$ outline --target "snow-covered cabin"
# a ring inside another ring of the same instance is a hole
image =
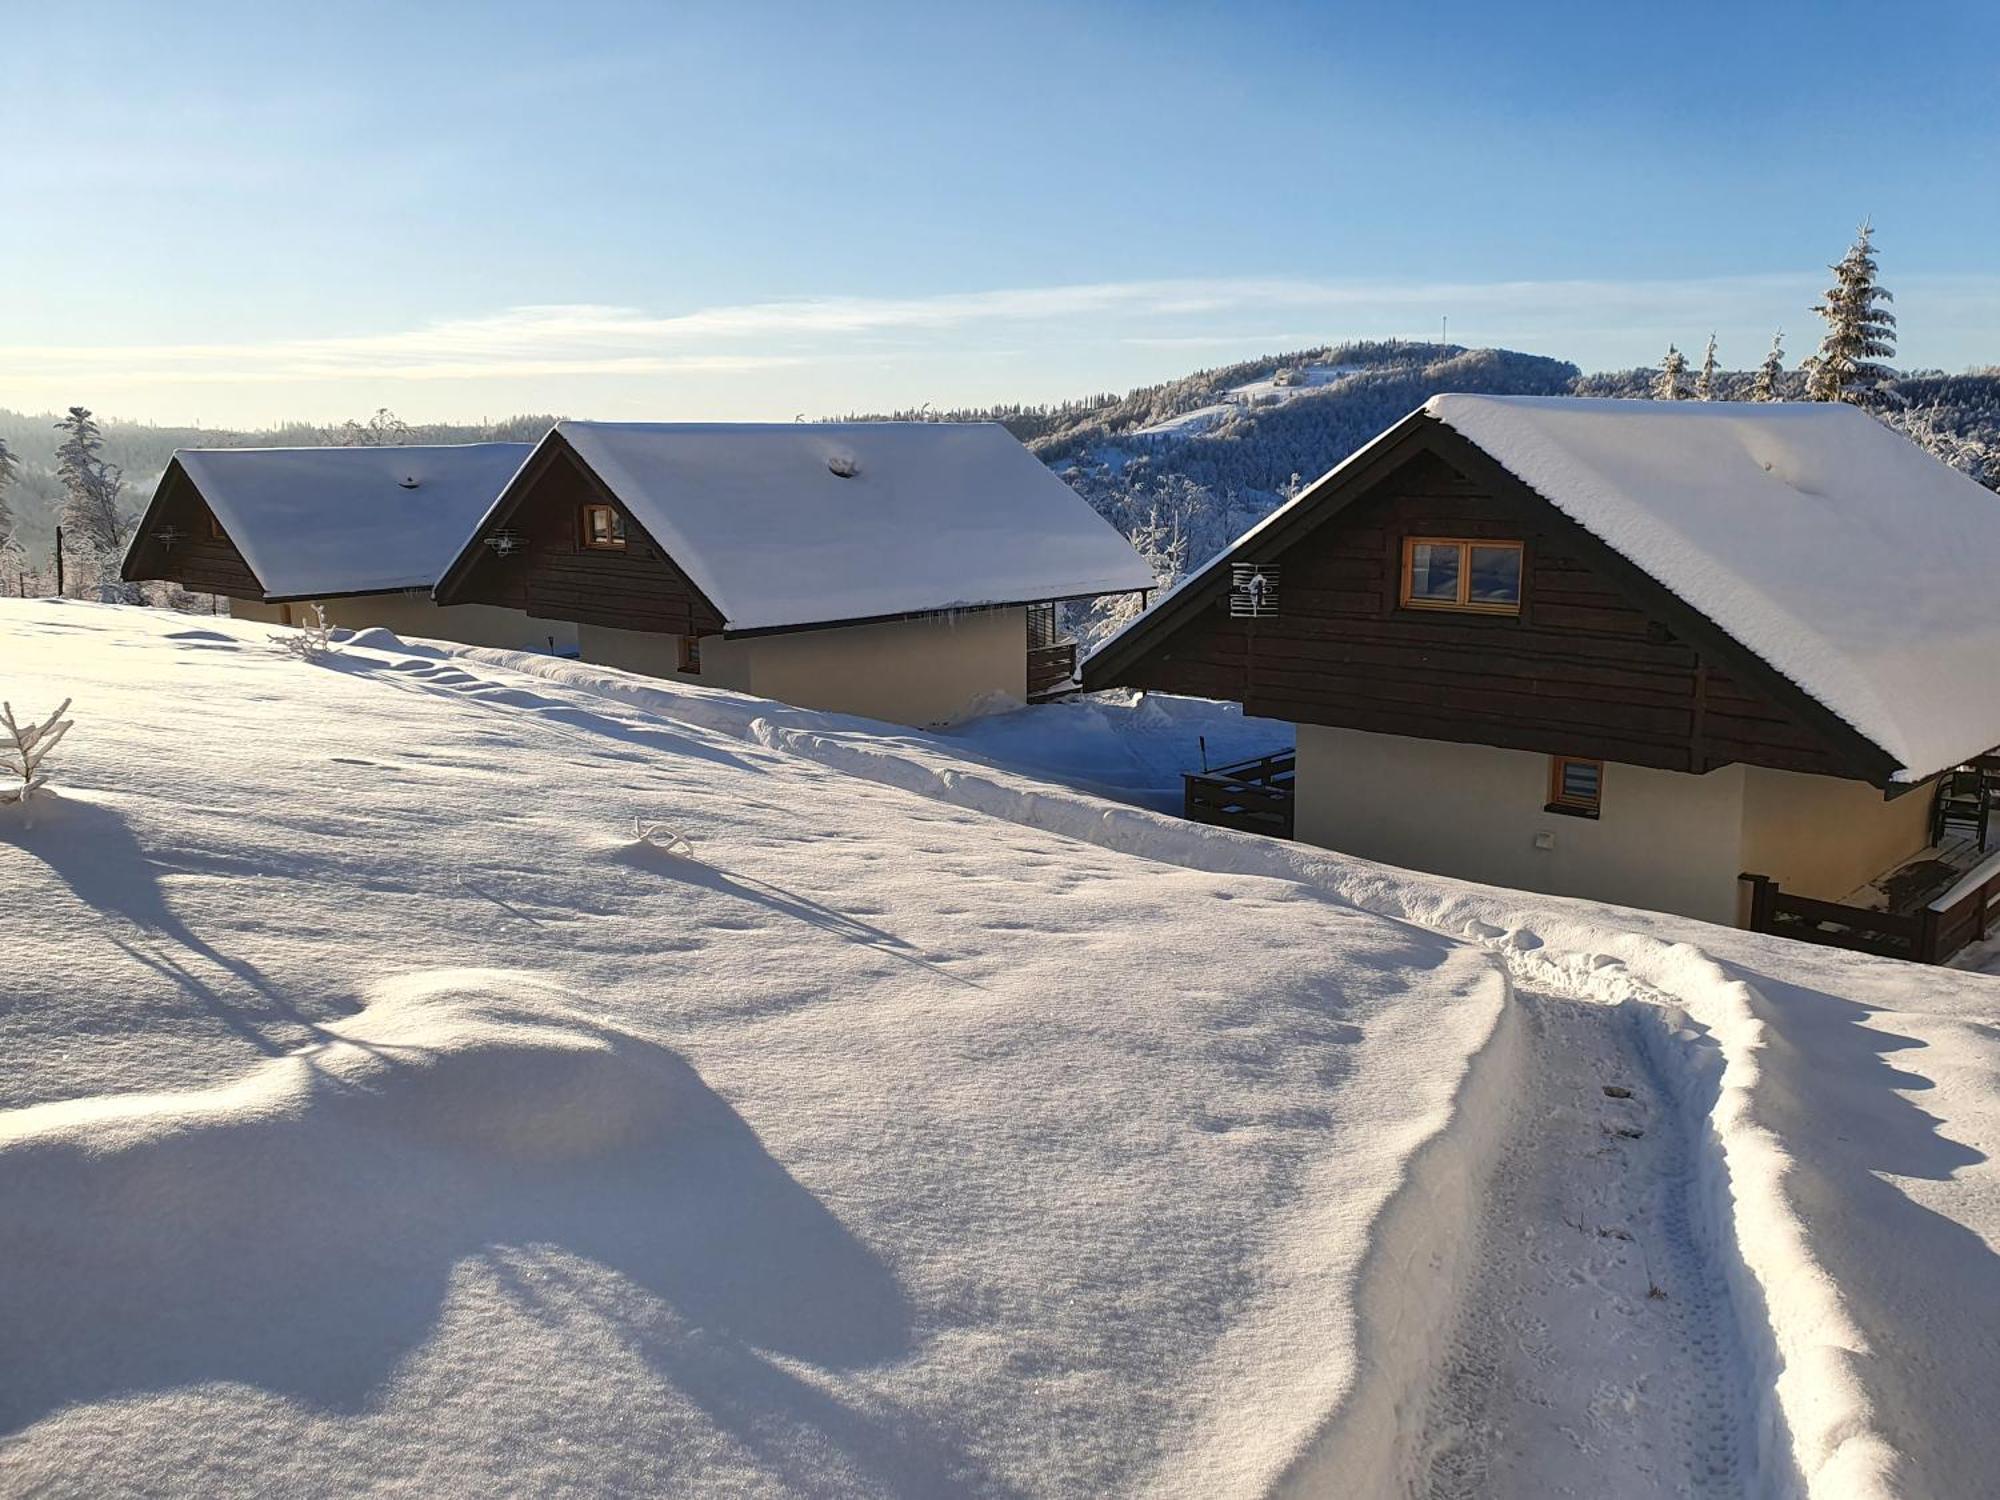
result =
[[[290,624],[307,604],[322,604],[331,623],[351,628],[380,625],[401,634],[512,648],[574,648],[575,627],[563,622],[531,621],[523,611],[483,605],[438,606],[430,591],[506,483],[533,451],[528,443],[187,450],[175,452],[128,547],[122,572],[126,580],[167,580],[228,598],[231,615]]]
[[[993,694],[1022,700],[1069,676],[1075,649],[1055,636],[1056,602],[1150,588],[1152,572],[1120,534],[997,423],[671,424],[564,421],[549,433],[482,520],[435,589],[442,605],[479,603],[577,623],[582,659],[823,708],[918,725],[946,721]]]
[[[1391,863],[1532,890],[1587,896],[1727,922],[1747,920],[1758,877],[1791,896],[1841,903],[1928,847],[1939,776],[2000,745],[2000,696],[1990,688],[2000,640],[2000,499],[1863,412],[1845,405],[1717,403],[1440,395],[1374,440],[1243,537],[1098,650],[1082,668],[1086,688],[1125,685],[1241,701],[1247,712],[1297,723],[1296,836]]]

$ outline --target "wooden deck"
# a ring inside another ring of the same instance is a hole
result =
[[[2000,831],[1996,828],[1983,848],[1972,836],[1956,835],[1915,855],[1837,903],[1789,894],[1761,875],[1745,874],[1752,889],[1751,929],[1821,944],[1927,963],[1944,963],[1966,945],[2000,929]]]

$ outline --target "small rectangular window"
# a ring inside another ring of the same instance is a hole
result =
[[[700,638],[693,635],[683,635],[678,638],[678,671],[699,676],[701,671]]]
[[[224,540],[226,535],[220,519],[211,511],[207,517],[207,532],[210,539],[215,540]]]
[[[1595,818],[1600,814],[1604,763],[1599,760],[1555,755],[1551,760],[1549,801],[1545,810]]]
[[[582,507],[582,530],[584,545],[590,548],[620,550],[626,546],[626,535],[622,514],[612,505],[592,504]]]
[[[1524,546],[1521,542],[1412,537],[1405,539],[1399,602],[1403,607],[1517,615],[1521,607]]]

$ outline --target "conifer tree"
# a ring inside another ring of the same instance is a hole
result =
[[[1896,318],[1881,305],[1894,299],[1877,281],[1878,269],[1872,250],[1872,224],[1862,223],[1855,242],[1841,262],[1832,267],[1836,280],[1813,310],[1824,318],[1828,328],[1817,353],[1801,363],[1808,376],[1808,399],[1866,404],[1879,400],[1895,377],[1892,369],[1877,361],[1894,355]]]
[[[1774,335],[1771,347],[1759,368],[1753,384],[1752,399],[1761,402],[1781,400],[1777,383],[1783,371],[1782,330],[1778,330]]]
[[[1687,361],[1677,346],[1670,345],[1654,383],[1653,398],[1660,400],[1673,400],[1686,399],[1688,394],[1683,384],[1687,369]]]
[[[1714,399],[1717,364],[1717,336],[1712,332],[1708,341],[1696,384],[1696,398],[1703,401],[1710,401]]]
[[[4,439],[0,439],[0,551],[5,551],[12,541],[16,525],[8,498],[8,493],[18,473],[18,461]]]
[[[89,410],[80,406],[68,408],[68,415],[54,425],[66,435],[57,450],[57,472],[65,493],[58,522],[73,541],[105,561],[116,557],[121,552],[135,519],[119,507],[123,483],[122,470],[102,459],[102,435]]]

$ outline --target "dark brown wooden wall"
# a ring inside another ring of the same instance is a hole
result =
[[[151,515],[134,548],[127,576],[134,579],[174,581],[193,591],[261,601],[265,591],[231,539],[211,535],[211,513],[192,484],[175,468],[170,473],[158,510]],[[170,527],[178,534],[171,547],[161,545],[158,532]]]
[[[1630,600],[1580,556],[1568,524],[1546,507],[1490,493],[1425,451],[1280,556],[1242,558],[1281,565],[1279,615],[1257,620],[1231,619],[1218,598],[1120,677],[1133,686],[1241,701],[1251,713],[1306,723],[1699,771],[1739,761],[1801,771],[1847,775],[1821,741],[1785,710],[1732,680]],[[1523,610],[1517,618],[1398,608],[1402,540],[1409,535],[1525,540]]]
[[[523,609],[532,616],[612,627],[675,634],[701,634],[721,630],[724,622],[695,585],[622,506],[628,539],[624,550],[591,549],[582,545],[581,510],[588,503],[615,503],[571,454],[555,449],[523,481],[522,500],[505,527],[526,537],[525,549],[503,558],[483,549],[462,581],[451,590],[446,602],[479,602]]]

